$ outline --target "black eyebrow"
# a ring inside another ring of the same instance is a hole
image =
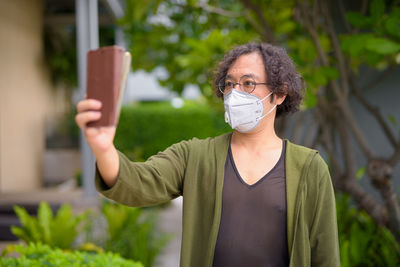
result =
[[[254,79],[257,77],[258,79],[258,76],[252,73],[248,73],[250,74],[245,74],[241,77],[246,76],[250,77]]]

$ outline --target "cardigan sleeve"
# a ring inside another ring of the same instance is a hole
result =
[[[151,157],[145,162],[131,162],[125,155],[118,151],[120,164],[119,169],[119,173],[116,182],[110,189],[104,182],[96,166],[95,182],[96,188],[101,194],[108,198],[125,205],[138,207],[156,205],[167,201],[182,195],[183,179],[187,163],[189,142],[183,141],[170,147],[164,151],[157,154]]]
[[[316,157],[319,162],[319,179],[317,190],[316,204],[310,234],[311,256],[311,266],[325,266],[327,267],[340,266],[338,234],[335,197],[331,179],[327,165],[319,155]]]

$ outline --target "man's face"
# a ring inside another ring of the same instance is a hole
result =
[[[239,82],[240,78],[244,76],[252,76],[256,83],[266,83],[267,79],[264,64],[261,55],[256,52],[252,52],[254,53],[246,54],[241,56],[232,64],[227,73],[227,77],[235,83]],[[262,84],[258,84],[252,94],[256,95],[262,99],[271,92],[266,85]],[[269,110],[268,105],[272,105],[269,100],[264,102],[266,110]],[[236,84],[235,89],[239,90],[239,86]],[[270,100],[270,98],[267,99]]]
[[[267,83],[267,77],[262,57],[257,51],[252,53],[240,56],[232,65],[228,70],[226,80],[229,79],[233,84],[238,83],[242,76],[251,76],[256,83]],[[259,125],[252,131],[258,131],[263,129],[266,127],[273,127],[276,113],[276,109],[273,109],[275,105],[280,105],[285,99],[286,95],[279,96],[274,94],[267,98],[263,101],[264,107],[264,115],[270,111],[271,111],[271,114],[263,119]],[[257,84],[254,90],[251,94],[258,96],[261,99],[265,98],[271,92],[266,84]],[[234,88],[239,90],[239,86],[236,84]]]

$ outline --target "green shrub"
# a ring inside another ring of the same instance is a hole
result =
[[[86,243],[72,247],[72,245],[78,234],[86,232],[86,242],[90,239],[89,234],[94,238],[94,221],[100,222],[101,218],[88,211],[78,216],[73,215],[71,207],[67,204],[63,205],[57,212],[55,218],[48,203],[42,201],[39,206],[37,217],[30,216],[24,208],[17,206],[13,207],[20,220],[22,227],[12,226],[11,229],[14,235],[27,243],[40,243],[63,249],[67,249],[78,248],[82,250],[94,252],[102,252],[102,246],[106,250],[118,253],[127,258],[141,261],[148,267],[152,266],[157,256],[170,238],[170,236],[158,231],[156,226],[157,216],[157,208],[132,208],[117,204],[106,202],[103,203],[101,211],[107,223],[107,236],[105,239],[90,240],[94,243]],[[26,260],[22,258],[15,263],[21,264]]]
[[[377,225],[364,211],[360,211],[353,207],[351,205],[349,196],[337,194],[337,212],[341,262],[341,267],[374,266],[390,267],[400,266],[400,247],[389,230],[384,227]]]
[[[157,217],[157,213],[154,208],[149,208],[145,209],[141,208],[134,208],[108,202],[105,202],[102,207],[103,214],[106,219],[108,227],[107,230],[108,235],[105,246],[107,251],[117,252],[125,258],[138,260],[148,267],[152,266],[157,256],[170,238],[170,236],[157,231],[156,225]]]
[[[51,248],[50,246],[39,243],[30,243],[26,246],[22,245],[17,245],[12,249],[8,249],[9,252],[16,252],[20,255],[18,258],[12,257],[4,257],[0,258],[0,266],[15,267],[39,267],[43,266],[54,267],[68,267],[72,266],[77,267],[83,266],[92,267],[107,267],[111,266],[116,267],[144,267],[141,263],[121,258],[118,254],[109,253],[100,253],[100,254],[78,251],[64,251],[58,248]]]
[[[143,160],[177,142],[195,137],[204,138],[221,134],[230,130],[229,126],[224,121],[223,113],[218,112],[206,105],[193,102],[185,101],[184,107],[177,109],[172,107],[169,102],[145,103],[128,106],[123,107],[120,118],[115,140],[116,147],[134,160]]]
[[[18,206],[14,206],[14,209],[23,227],[12,226],[11,229],[12,233],[27,243],[32,242],[41,242],[49,245],[53,247],[58,247],[63,249],[70,248],[75,239],[78,234],[78,225],[86,218],[87,213],[75,216],[70,205],[66,204],[62,205],[58,210],[55,217],[48,203],[46,202],[41,202],[38,209],[38,214],[37,218],[29,215],[27,211],[22,207]]]

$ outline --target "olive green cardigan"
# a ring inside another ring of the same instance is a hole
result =
[[[183,212],[181,258],[181,267],[211,267],[220,223],[224,174],[224,167],[230,140],[231,132],[217,137],[200,140],[196,138],[173,145],[163,152],[151,157],[145,163],[136,163],[132,162],[120,153],[120,167],[119,174],[116,184],[111,188],[107,187],[96,171],[96,188],[106,197],[129,206],[149,206],[164,202],[182,195],[183,199]],[[287,220],[287,231],[290,265],[295,267],[306,266],[340,266],[335,202],[333,189],[327,166],[317,151],[293,144],[287,141],[285,162],[286,172]]]

